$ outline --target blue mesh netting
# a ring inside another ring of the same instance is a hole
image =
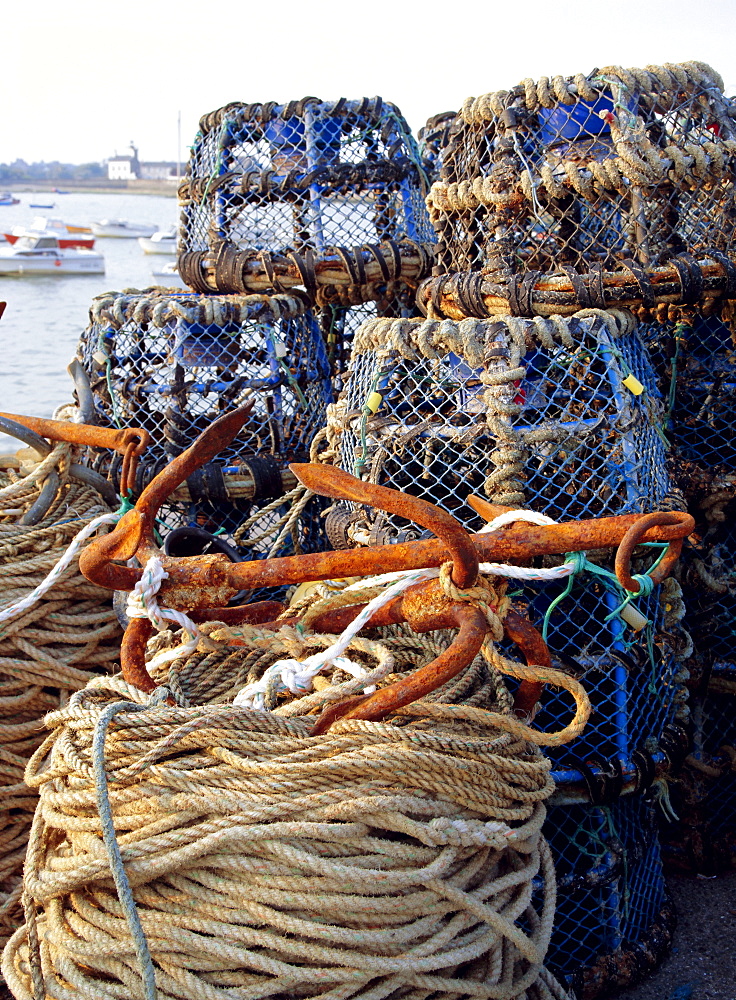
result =
[[[509,370],[508,355],[511,320],[474,321],[476,334],[487,341],[487,367],[481,368],[457,352],[423,350],[420,341],[430,322],[411,321],[393,329],[387,321],[367,347],[358,341],[339,401],[330,418],[336,430],[341,467],[359,476],[424,498],[448,510],[470,529],[478,530],[482,522],[463,500],[470,493],[484,494],[493,501],[523,506],[564,520],[655,509],[668,490],[659,394],[648,358],[635,332],[612,337],[608,326],[597,315],[565,321],[573,342],[546,346],[536,338],[533,323],[525,325],[527,348],[521,363],[525,374],[503,386],[505,396],[489,395],[488,384],[498,384]],[[367,530],[409,534],[413,529],[394,516],[365,512]],[[389,346],[397,328],[413,345],[409,356]],[[646,390],[635,396],[624,383],[632,373]],[[374,415],[366,407],[366,401],[378,390],[381,402]],[[502,497],[511,488],[520,490],[513,501]],[[494,420],[511,413],[500,430]],[[385,334],[387,347],[376,345]]]
[[[554,928],[546,963],[579,989],[585,987],[589,996],[597,995],[618,956],[624,973],[629,972],[631,980],[654,965],[661,955],[661,945],[652,939],[666,903],[666,897],[654,811],[650,800],[637,795],[621,799],[612,806],[551,805],[544,830],[554,857],[558,880],[558,894]],[[634,950],[640,967],[633,970],[630,954]],[[607,964],[601,965],[602,957],[607,957]],[[618,985],[626,982],[623,974]]]
[[[315,310],[315,316],[325,342],[329,361],[333,374],[333,385],[336,393],[342,388],[350,360],[352,345],[356,332],[365,321],[378,316],[405,317],[417,316],[417,310],[408,291],[399,295],[393,296],[389,301],[381,303],[370,301],[350,306],[344,306],[337,303],[332,303]]]
[[[550,748],[548,753],[559,770],[576,769],[579,762],[591,758],[604,762],[616,758],[629,768],[633,750],[654,747],[666,726],[680,717],[686,698],[683,671],[665,631],[663,600],[657,589],[645,598],[636,598],[636,607],[649,621],[642,631],[635,632],[617,615],[605,620],[621,603],[623,592],[587,572],[576,577],[570,594],[550,613],[547,640],[556,667],[579,678],[591,700],[592,714],[584,732],[572,745]],[[559,581],[542,585],[532,585],[510,590],[516,606],[524,610],[532,624],[541,630],[549,603],[562,592],[566,584]],[[574,702],[567,692],[547,686],[534,725],[546,731],[557,731],[567,724],[574,711]]]

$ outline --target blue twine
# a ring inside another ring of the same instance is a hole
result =
[[[124,866],[114,826],[109,796],[104,752],[107,729],[111,720],[121,711],[142,711],[150,706],[125,701],[110,704],[102,713],[95,727],[92,744],[93,768],[97,807],[101,821],[103,840],[109,857],[112,875],[118,895],[133,941],[140,968],[146,1000],[157,1000],[158,995],[155,979],[155,972],[147,940],[133,896],[131,887]]]

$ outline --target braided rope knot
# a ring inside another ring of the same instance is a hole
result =
[[[450,600],[467,602],[481,610],[488,621],[493,638],[499,641],[503,638],[504,629],[502,622],[510,606],[510,600],[504,596],[507,582],[503,579],[498,585],[494,585],[491,578],[480,575],[475,585],[461,590],[452,582],[451,575],[454,563],[448,561],[441,566],[439,573],[439,580],[444,593]]]
[[[196,649],[202,636],[197,625],[183,612],[159,606],[156,596],[164,579],[168,577],[159,556],[152,556],[143,568],[141,578],[135,585],[133,591],[129,593],[126,611],[129,618],[147,618],[158,632],[168,630],[168,622],[173,621],[188,634],[189,639],[176,648],[163,651],[155,656],[148,664],[149,669],[153,669],[175,658],[186,655]]]
[[[133,591],[129,594],[126,611],[129,618],[148,618],[158,631],[163,631],[169,626],[161,613],[156,596],[164,579],[168,579],[168,573],[163,568],[161,561],[158,557],[151,557],[143,569],[140,580],[135,584]]]
[[[587,553],[584,551],[580,551],[576,552],[571,552],[566,554],[564,564],[571,567],[571,571],[570,575],[573,576],[581,572],[585,569],[587,562]]]

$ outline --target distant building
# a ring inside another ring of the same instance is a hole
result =
[[[140,162],[140,179],[155,180],[176,180],[176,163],[167,161],[158,161],[154,162]]]
[[[136,162],[132,156],[115,156],[107,160],[108,180],[129,180],[136,179],[138,175],[135,171],[135,166]]]
[[[114,156],[107,161],[108,180],[176,180],[177,166],[175,162],[170,161],[141,162],[138,157],[138,150],[131,141],[130,146],[132,155]]]

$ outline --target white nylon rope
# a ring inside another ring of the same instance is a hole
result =
[[[404,590],[416,583],[438,577],[439,567],[408,572],[399,571],[363,579],[346,587],[346,591],[387,584],[391,584],[369,603],[363,609],[330,647],[301,661],[291,658],[280,659],[270,666],[259,680],[243,687],[236,695],[233,704],[237,706],[265,710],[264,695],[273,685],[278,690],[288,690],[295,694],[303,694],[312,689],[312,680],[323,668],[329,665],[342,668],[357,678],[367,673],[365,668],[343,656],[352,639],[370,620],[377,611]],[[548,580],[565,578],[575,570],[570,564],[548,569],[533,569],[498,563],[481,563],[479,567],[481,573],[525,580]],[[556,523],[551,517],[531,511],[515,510],[502,513],[486,525],[479,533],[489,533],[516,521],[524,521],[539,525],[550,525]]]

